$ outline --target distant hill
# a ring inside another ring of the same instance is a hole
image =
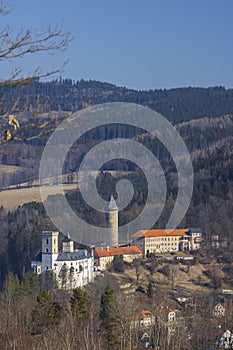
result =
[[[211,242],[211,236],[217,235],[225,240],[227,253],[231,257],[233,242],[232,230],[233,194],[233,89],[225,89],[224,87],[196,88],[191,87],[166,90],[137,91],[98,81],[73,81],[68,79],[55,81],[36,83],[20,88],[12,87],[0,89],[0,113],[9,112],[17,100],[20,109],[25,110],[25,119],[39,105],[41,113],[39,118],[63,118],[65,111],[76,111],[91,105],[109,102],[130,102],[150,107],[168,118],[177,129],[184,140],[192,157],[194,172],[194,190],[189,209],[179,227],[201,227],[206,246]],[[9,270],[20,275],[23,267],[29,268],[31,259],[39,251],[41,244],[41,231],[55,229],[40,201],[39,187],[31,187],[38,178],[38,170],[46,138],[40,139],[29,142],[21,142],[13,141],[1,148],[0,157],[0,191],[0,215],[0,288]],[[147,134],[129,127],[125,128],[111,126],[88,133],[78,142],[74,144],[64,163],[64,173],[68,174],[65,188],[67,192],[67,200],[80,217],[93,225],[101,226],[105,219],[104,215],[87,206],[77,188],[74,178],[78,169],[80,162],[88,151],[102,140],[116,137],[133,138],[150,149],[158,159],[165,173],[167,185],[167,197],[166,204],[159,221],[155,224],[155,228],[165,227],[177,197],[177,181],[176,168],[165,147]],[[119,214],[120,226],[129,222],[141,212],[147,199],[146,182],[140,172],[136,171],[132,163],[121,162],[121,169],[126,171],[123,177],[131,181],[135,186],[135,192],[129,207]],[[106,201],[114,191],[116,183],[119,179],[109,173],[102,172],[97,180],[97,189]],[[54,185],[54,196],[50,196],[49,201],[55,209],[57,189]],[[119,163],[112,160],[106,170],[117,170]],[[27,188],[4,190],[12,185],[16,187],[29,186]]]
[[[7,94],[7,99],[4,100],[0,107],[0,112],[3,113],[9,110],[13,105],[16,99],[19,99],[19,104],[29,110],[39,104],[45,111],[58,110],[69,111],[75,111],[91,105],[117,101],[124,102],[129,102],[147,106],[162,114],[175,124],[194,119],[205,117],[217,117],[228,114],[233,114],[233,89],[227,89],[221,86],[205,88],[195,87],[168,89],[160,89],[143,91],[139,91],[123,87],[119,87],[109,83],[90,80],[86,81],[82,80],[78,81],[74,81],[70,79],[61,79],[48,82],[38,82],[25,86],[19,88],[15,87],[6,87],[0,89],[0,97]],[[47,102],[49,98],[49,105]]]

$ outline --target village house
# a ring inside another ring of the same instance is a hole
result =
[[[225,316],[226,310],[225,306],[220,303],[219,303],[215,305],[213,311],[213,316],[216,318],[220,318]]]
[[[221,349],[232,349],[233,347],[233,334],[230,330],[226,330],[223,334],[221,338],[220,337],[219,345],[218,349],[220,350]]]
[[[123,247],[114,247],[100,248],[96,248],[94,249],[95,269],[103,271],[106,270],[113,260],[114,256],[121,255],[124,261],[131,263],[132,262],[136,259],[141,258],[142,256],[142,252],[139,247],[135,246],[127,246]]]
[[[140,248],[142,252],[144,257],[151,253],[155,253],[155,254],[167,252],[192,251],[199,249],[202,239],[202,233],[200,229],[177,229],[170,231],[165,229],[145,230],[141,230],[137,232],[132,235],[132,243]]]
[[[144,327],[146,328],[147,327],[151,326],[155,324],[155,317],[150,311],[146,310],[142,310],[140,313],[135,316],[135,321],[134,319],[133,325],[135,328]]]
[[[176,310],[173,309],[169,307],[160,306],[157,310],[157,321],[160,322],[167,323],[171,323],[176,321]]]
[[[177,329],[180,325],[180,320],[178,320],[177,314],[177,310],[175,310],[167,306],[166,307],[162,306],[160,306],[157,310],[156,316],[156,320],[160,326],[164,327],[165,331],[166,330],[168,344],[170,341],[172,335],[173,337],[176,333]]]
[[[93,253],[89,253],[86,249],[82,249],[74,250],[74,242],[69,237],[65,237],[62,243],[62,251],[59,253],[58,244],[58,237],[59,233],[56,231],[42,231],[42,252],[33,259],[31,263],[31,267],[34,273],[46,275],[45,274],[52,271],[59,288],[70,289],[83,286],[94,281],[94,258]]]

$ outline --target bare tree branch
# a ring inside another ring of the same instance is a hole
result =
[[[59,51],[65,51],[68,47],[72,39],[70,32],[65,32],[62,24],[53,27],[49,25],[48,27],[40,31],[36,29],[24,29],[14,36],[12,28],[7,24],[0,32],[0,62],[9,61],[23,57],[26,55],[45,52],[51,55]],[[20,105],[18,98],[9,109],[2,115],[0,115],[0,145],[3,145],[13,140],[31,140],[35,138],[42,137],[51,132],[58,124],[58,120],[49,120],[45,122],[41,119],[37,118],[43,111],[38,103],[33,113],[29,116],[25,117],[25,113],[28,106],[25,106],[24,111]],[[0,88],[17,86],[18,87],[37,82],[42,78],[47,78],[61,72],[66,62],[60,68],[54,68],[44,73],[39,66],[34,71],[34,72],[25,76],[20,68],[16,68],[9,74],[9,78],[5,79],[0,79]],[[0,15],[7,15],[10,11],[10,7],[4,0],[0,2]],[[4,93],[0,104],[3,105],[6,100]],[[25,136],[25,132],[28,135],[34,130],[33,136]]]

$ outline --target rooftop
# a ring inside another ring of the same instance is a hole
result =
[[[143,310],[137,315],[136,315],[135,319],[137,320],[141,320],[150,318],[154,317],[150,311],[148,310]]]
[[[110,201],[108,205],[108,210],[111,211],[118,211],[118,208],[116,203],[112,195],[111,196]]]
[[[128,247],[123,247],[105,248],[95,248],[94,253],[94,257],[96,258],[112,256],[119,255],[127,255],[138,254],[142,254],[142,253],[139,247],[135,246],[126,246]]]
[[[156,229],[154,230],[142,230],[138,231],[131,236],[131,237],[136,238],[155,237],[164,237],[181,236],[185,236],[189,231],[189,229],[177,229],[170,231],[167,229]]]
[[[72,252],[67,252],[59,253],[57,259],[57,261],[71,261],[82,260],[88,258],[92,257],[91,256],[86,250],[82,249]]]

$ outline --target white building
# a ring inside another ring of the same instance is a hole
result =
[[[143,310],[138,314],[136,315],[135,320],[133,323],[133,325],[135,328],[142,327],[147,327],[151,326],[155,324],[155,316],[148,310]]]
[[[44,274],[48,271],[52,271],[56,279],[59,288],[70,289],[83,286],[94,281],[94,256],[84,249],[74,250],[74,242],[70,238],[66,237],[62,243],[62,252],[59,252],[58,247],[58,237],[59,233],[56,231],[42,231],[42,251],[31,263],[32,270],[38,274]]]
[[[216,304],[213,310],[213,316],[216,318],[220,318],[225,316],[226,310],[225,306],[220,303]]]
[[[133,234],[132,237],[133,241],[132,244],[137,245],[142,251],[144,257],[151,253],[157,254],[166,252],[189,251],[193,251],[199,249],[201,245],[202,237],[202,233],[200,229],[187,228],[189,229],[176,229],[171,231],[164,229],[141,230]]]

